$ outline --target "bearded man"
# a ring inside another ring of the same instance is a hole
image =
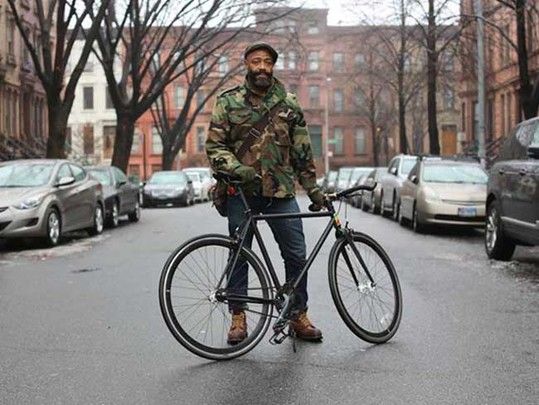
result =
[[[286,92],[284,85],[272,74],[278,55],[274,48],[265,43],[255,43],[244,51],[244,64],[247,70],[245,82],[241,85],[224,91],[217,98],[213,111],[206,146],[207,156],[214,171],[224,171],[239,177],[250,208],[255,214],[298,213],[299,209],[295,196],[295,185],[296,179],[306,191],[312,201],[311,210],[320,210],[324,203],[324,195],[316,184],[316,175],[310,140],[302,110],[295,95]],[[291,219],[267,220],[278,245],[284,262],[287,281],[295,279],[304,267],[306,259],[306,248],[301,218]],[[296,291],[294,303],[294,316],[290,324],[297,337],[306,340],[320,341],[322,332],[312,324],[307,316],[307,276],[305,276]],[[229,344],[237,344],[247,337],[245,308],[231,303],[228,308],[232,314],[232,320],[227,340]],[[229,232],[231,236],[243,221],[245,208],[240,197],[238,194],[227,197],[227,212]],[[244,144],[253,127],[266,113],[272,116],[253,142],[246,148]],[[240,277],[236,280],[229,280],[229,284],[242,283],[233,287],[247,291],[247,281],[245,277]],[[234,270],[233,274],[242,274],[241,265],[247,271],[247,263],[238,263],[239,268]],[[245,242],[248,247],[252,246],[253,233],[249,232]]]

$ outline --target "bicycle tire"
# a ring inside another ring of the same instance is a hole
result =
[[[249,333],[245,340],[235,345],[226,344],[226,336],[231,317],[227,302],[211,302],[212,288],[223,273],[215,270],[219,268],[225,269],[228,256],[237,246],[235,240],[223,235],[211,234],[197,237],[186,242],[174,251],[169,257],[162,270],[159,285],[159,294],[160,308],[167,327],[178,342],[194,354],[212,360],[229,360],[247,353],[258,344],[268,329],[273,309],[273,304],[250,304],[246,311]],[[239,256],[248,263],[247,275],[249,295],[267,299],[273,299],[273,290],[266,271],[259,259],[251,250],[244,247]],[[214,328],[222,327],[221,332],[217,331],[217,343],[213,342],[214,334]],[[208,313],[207,319],[194,314],[203,311]],[[214,315],[221,318],[218,322],[208,319]],[[208,344],[207,339],[211,334],[212,343]],[[190,270],[193,278],[186,276]],[[211,249],[213,257],[207,255]],[[191,332],[198,327],[199,331]]]
[[[377,344],[386,342],[394,336],[399,326],[402,315],[402,298],[401,289],[395,269],[388,255],[376,241],[367,235],[355,231],[352,235],[354,243],[376,284],[372,286],[366,274],[345,237],[338,239],[333,246],[330,254],[328,270],[329,282],[332,297],[338,312],[346,325],[356,336],[368,342]],[[348,254],[349,262],[352,266],[358,283],[357,285],[350,272],[348,263],[344,254],[345,249]],[[363,314],[367,315],[368,320],[358,320]],[[375,307],[376,301],[380,304],[378,311]],[[383,299],[379,296],[383,294]]]

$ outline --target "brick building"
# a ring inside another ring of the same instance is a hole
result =
[[[0,161],[16,157],[32,157],[45,156],[45,139],[47,132],[47,114],[45,94],[35,73],[33,63],[21,37],[6,0],[0,0]],[[39,26],[35,2],[25,0],[18,2],[18,9],[23,18],[27,34],[36,43],[40,43]]]
[[[513,126],[522,120],[522,116],[519,95],[519,77],[517,55],[516,51],[503,35],[507,35],[516,44],[516,20],[514,12],[496,1],[490,0],[483,0],[484,16],[489,22],[485,27],[485,84],[486,90],[485,113],[485,141],[489,144],[502,137],[507,136]],[[477,83],[475,55],[476,43],[476,25],[472,22],[463,31],[461,47],[464,60],[462,65],[469,69],[463,69],[460,84],[459,95],[461,99],[461,125],[465,135],[465,141],[472,145],[476,143],[477,123]],[[528,61],[532,79],[539,80],[539,22],[537,13],[529,12],[526,29],[528,52]],[[474,14],[473,0],[462,0],[461,5],[462,14],[472,17]]]

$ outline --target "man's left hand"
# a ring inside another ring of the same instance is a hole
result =
[[[309,207],[310,212],[311,211],[320,211],[325,205],[325,195],[320,189],[316,188],[315,189],[311,191],[308,195],[312,202],[312,203]]]

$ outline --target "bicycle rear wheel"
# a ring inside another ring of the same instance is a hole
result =
[[[259,260],[250,250],[243,248],[238,259],[247,262],[247,268],[242,271],[240,278],[236,272],[234,280],[242,280],[247,289],[243,293],[251,298],[265,300],[264,302],[243,304],[247,320],[247,338],[236,345],[229,345],[226,340],[232,317],[229,306],[235,304],[216,298],[217,286],[225,271],[229,260],[236,248],[235,242],[227,236],[209,235],[190,240],[180,247],[169,257],[162,271],[159,287],[159,295],[161,311],[168,327],[173,335],[185,348],[202,357],[215,360],[226,360],[245,354],[256,346],[267,330],[271,318],[272,306],[268,302],[273,296],[266,272]],[[231,277],[225,276],[220,291],[226,293],[230,290],[227,285]]]
[[[379,244],[370,237],[364,234],[353,232],[352,237],[356,248],[359,253],[360,261],[346,238],[342,238],[336,241],[330,254],[328,271],[331,294],[337,309],[341,317],[350,330],[360,338],[371,343],[384,343],[393,337],[399,326],[402,314],[402,303],[401,290],[395,269],[389,257]],[[373,280],[369,278],[362,265],[362,260]]]

